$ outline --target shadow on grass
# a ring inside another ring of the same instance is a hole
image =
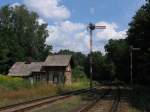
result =
[[[130,102],[133,107],[134,108],[140,111],[141,112],[150,112],[150,89],[146,88],[147,87],[138,86],[134,86],[134,88],[131,93],[130,100]]]

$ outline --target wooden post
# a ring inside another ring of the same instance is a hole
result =
[[[93,86],[93,80],[92,82],[93,77],[93,73],[91,72],[93,72],[92,65],[92,43],[93,45],[92,41],[93,43],[92,38],[92,30],[90,30],[90,87],[92,90]]]
[[[130,46],[130,83],[132,88],[133,84],[133,56],[132,49],[133,51],[133,46]]]

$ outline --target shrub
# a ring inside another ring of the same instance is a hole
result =
[[[0,87],[4,89],[8,89],[15,90],[22,88],[29,88],[30,87],[30,83],[27,81],[21,78],[16,77],[12,77],[8,76],[0,75]]]
[[[84,71],[81,69],[77,67],[75,68],[74,68],[72,72],[73,78],[73,80],[77,81],[80,80],[84,80],[85,79],[86,81],[87,77]]]

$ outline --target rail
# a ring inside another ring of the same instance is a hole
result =
[[[107,95],[110,93],[111,89],[109,89],[106,91],[95,100],[93,102],[88,104],[81,108],[76,111],[77,112],[86,112],[93,107],[96,103],[102,99]]]
[[[20,103],[16,104],[10,105],[3,107],[0,108],[0,112],[18,112],[32,109],[32,108],[41,106],[49,103],[53,103],[53,102],[67,98],[73,95],[76,95],[87,92],[91,89],[81,89],[79,90],[73,91],[60,94],[60,95],[53,96],[41,98],[33,100]]]

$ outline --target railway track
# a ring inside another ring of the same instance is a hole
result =
[[[82,94],[83,93],[89,92],[90,89],[83,89],[79,90],[73,91],[65,93],[64,93],[60,95],[53,96],[42,98],[29,101],[21,103],[11,105],[3,107],[0,108],[0,112],[22,112],[33,109],[34,108],[42,106],[48,104],[52,103],[56,101],[68,98],[74,95]]]
[[[106,98],[107,100],[107,97],[111,97],[111,99],[113,95],[109,93],[112,93],[112,89],[109,89],[97,98],[96,100],[91,103],[87,105],[86,105],[83,107],[77,110],[76,112],[117,112],[118,106],[119,106],[120,98],[121,91],[119,87],[120,86],[118,86],[114,97],[112,101],[112,98],[111,101],[107,101],[103,100]],[[103,106],[105,106],[105,109],[103,109]],[[111,108],[110,107],[109,109],[110,105],[112,105]]]
[[[118,87],[117,92],[115,98],[113,102],[112,107],[109,112],[117,112],[118,111],[118,107],[120,102],[120,100],[121,91],[118,85],[117,89]]]
[[[80,108],[76,111],[74,112],[87,112],[89,110],[97,103],[107,95],[110,93],[111,89],[109,89],[103,93],[95,100],[91,103],[88,104],[81,108]]]

